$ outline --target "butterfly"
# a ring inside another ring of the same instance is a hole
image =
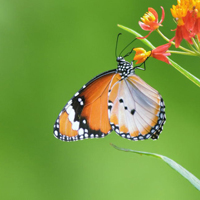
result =
[[[54,136],[59,139],[65,141],[74,141],[92,138],[102,138],[108,135],[111,131],[115,131],[120,136],[127,139],[136,141],[150,138],[154,140],[158,138],[163,128],[163,126],[166,120],[164,102],[160,94],[153,88],[136,75],[135,70],[140,67],[138,66],[133,67],[133,62],[130,63],[121,56],[117,57],[117,69],[107,71],[95,77],[82,87],[71,99],[64,107],[57,118],[54,125]]]

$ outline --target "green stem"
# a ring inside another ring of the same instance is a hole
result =
[[[135,31],[129,28],[119,24],[117,26],[126,31],[136,36],[137,37],[144,37],[142,35]],[[149,41],[146,39],[142,39],[142,42],[148,46],[152,49],[155,49],[155,45],[154,47],[153,44]]]
[[[198,46],[198,49],[200,49],[200,45],[199,40],[197,34],[195,37],[195,40]]]
[[[188,41],[187,44],[192,50],[193,48],[193,51],[197,54],[195,55],[200,56],[200,52],[195,49]]]
[[[199,51],[199,47],[196,42],[194,38],[191,38],[195,47],[197,51]]]
[[[167,52],[175,54],[188,55],[192,56],[196,56],[196,54],[192,54],[188,52],[177,51],[169,50]]]
[[[159,154],[148,152],[137,151],[135,150],[127,149],[119,147],[113,144],[111,144],[115,149],[126,152],[137,153],[135,154],[150,156],[158,158],[162,160],[171,167],[179,173],[185,178],[195,187],[200,191],[200,180],[195,176],[183,167],[173,160],[165,156]]]
[[[200,79],[199,79],[180,66],[172,60],[169,58],[168,58],[171,63],[173,67],[181,73],[191,81],[197,85],[199,88],[200,86]],[[122,25],[118,25],[118,27],[122,28],[124,30],[129,32],[137,37],[142,37],[142,35],[141,35],[135,31],[129,28]],[[142,39],[141,42],[142,42],[150,48],[153,49],[155,49],[154,45],[148,40],[146,39]]]
[[[167,59],[171,62],[172,66],[185,76],[199,87],[200,87],[200,79],[199,79],[192,74],[190,73],[175,62],[171,59],[169,58]]]
[[[162,38],[168,42],[170,41],[158,28],[157,31],[161,36]],[[181,46],[178,47],[184,51],[189,52],[191,54],[196,54],[194,52]],[[174,45],[176,44],[173,42],[169,42]]]

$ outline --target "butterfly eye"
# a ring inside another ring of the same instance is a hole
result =
[[[119,62],[121,62],[123,59],[123,57],[117,57],[116,61]]]

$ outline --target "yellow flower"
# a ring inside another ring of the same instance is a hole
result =
[[[181,18],[186,16],[187,12],[187,7],[179,5],[173,5],[171,9],[170,8],[173,17],[176,18]]]
[[[152,23],[150,22],[154,22],[156,19],[155,14],[154,16],[152,12],[151,14],[150,10],[149,12],[145,13],[143,17],[142,16],[141,20],[144,24],[149,25]]]
[[[197,18],[200,18],[200,0],[196,0],[196,4],[195,8],[196,8],[198,12],[197,13]]]
[[[133,59],[133,60],[137,60],[136,64],[138,64],[142,63],[151,55],[151,51],[146,52],[146,50],[142,48],[136,48],[132,49],[137,52],[136,53]]]

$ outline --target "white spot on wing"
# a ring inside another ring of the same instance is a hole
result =
[[[81,124],[77,121],[75,121],[72,125],[72,129],[74,130],[78,130],[79,128],[79,124]]]
[[[56,136],[58,136],[58,131],[56,129],[54,132],[55,137]]]
[[[118,133],[119,133],[119,129],[117,128],[115,128],[115,132]]]
[[[67,105],[71,105],[72,101],[71,99],[67,104]]]
[[[83,135],[84,133],[84,132],[83,128],[80,128],[78,132],[79,135]]]
[[[68,116],[70,122],[73,123],[74,121],[75,116],[75,112],[72,108],[69,114],[69,118]]]
[[[146,139],[147,139],[152,135],[148,134],[146,135]]]
[[[77,92],[77,94],[76,92],[74,96],[78,96],[79,94],[79,92]]]
[[[70,114],[71,110],[73,109],[72,106],[68,106],[70,107],[66,108],[67,113]]]
[[[151,129],[151,133],[154,133],[156,131],[153,129]]]
[[[138,136],[139,140],[143,140],[144,139],[143,136],[139,136],[139,138]]]
[[[112,102],[108,102],[108,106],[113,106],[113,103]]]

